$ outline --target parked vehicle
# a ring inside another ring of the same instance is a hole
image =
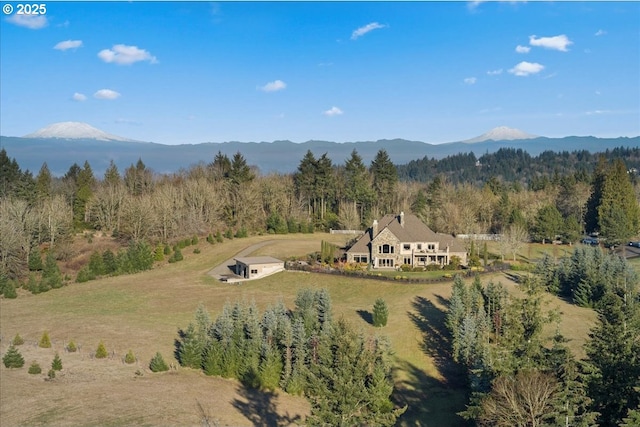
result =
[[[640,248],[640,241],[636,241],[634,242],[632,241],[628,243],[628,246],[639,248]]]
[[[580,242],[587,245],[596,246],[600,243],[599,242],[597,238],[588,237],[583,239]]]

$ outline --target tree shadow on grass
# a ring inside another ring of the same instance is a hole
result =
[[[399,406],[408,405],[408,411],[399,419],[399,425],[408,426],[463,426],[467,423],[456,413],[465,409],[467,398],[467,380],[465,368],[454,362],[451,355],[451,336],[446,326],[446,310],[438,307],[431,301],[421,296],[416,296],[412,303],[413,310],[407,313],[409,317],[422,333],[423,340],[422,351],[431,358],[441,377],[437,378],[430,375],[422,369],[406,361],[400,361],[398,368],[404,378],[397,385],[397,390],[393,397],[395,403]],[[446,305],[448,301],[440,296],[436,296],[439,304]]]
[[[277,409],[277,394],[272,391],[264,391],[243,386],[238,386],[237,391],[241,398],[235,398],[232,403],[234,407],[240,411],[254,426],[286,426],[294,424],[299,424],[303,421],[299,415],[291,416],[287,413],[285,414],[280,414]]]
[[[371,312],[364,310],[357,310],[357,314],[366,322],[371,325],[373,325],[373,316]]]

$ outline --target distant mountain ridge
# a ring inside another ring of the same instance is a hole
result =
[[[140,158],[150,168],[159,173],[172,173],[202,162],[210,163],[218,152],[231,156],[237,152],[241,152],[249,164],[257,166],[262,173],[294,173],[308,149],[317,157],[327,152],[334,164],[341,165],[350,157],[352,151],[356,150],[368,166],[380,149],[385,149],[394,163],[398,165],[426,157],[439,159],[455,154],[473,152],[478,156],[488,152],[492,153],[506,147],[521,149],[532,155],[537,155],[544,151],[569,151],[586,150],[592,152],[600,152],[619,147],[640,147],[640,137],[598,138],[589,136],[557,138],[536,137],[528,134],[526,139],[486,140],[472,141],[489,136],[498,137],[517,135],[521,132],[504,127],[495,129],[471,140],[441,144],[432,144],[401,139],[339,143],[327,141],[310,141],[302,143],[287,141],[261,142],[236,142],[169,145],[136,142],[120,137],[94,131],[74,124],[71,128],[76,138],[53,136],[65,134],[49,130],[44,137],[30,137],[38,132],[24,137],[14,137],[0,136],[0,147],[6,149],[8,156],[16,159],[21,168],[37,173],[45,161],[53,174],[59,176],[64,175],[73,163],[82,164],[88,160],[96,176],[102,176],[112,159],[121,172]],[[80,132],[83,128],[98,138],[88,138]]]

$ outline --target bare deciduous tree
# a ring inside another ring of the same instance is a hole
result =
[[[491,391],[482,404],[482,413],[480,419],[480,425],[487,426],[510,427],[535,427],[543,425],[546,417],[553,410],[553,400],[558,388],[557,380],[551,375],[537,371],[522,371],[514,376],[501,376],[494,381]]]

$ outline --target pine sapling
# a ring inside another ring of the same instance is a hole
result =
[[[61,358],[60,358],[58,353],[56,352],[55,356],[52,362],[51,369],[53,369],[55,371],[60,371],[63,369],[62,364]]]
[[[42,370],[39,364],[35,361],[33,361],[30,366],[28,370],[28,373],[31,374],[39,374],[43,371]]]
[[[130,348],[128,352],[125,356],[124,361],[124,362],[128,364],[132,364],[136,362],[136,358],[132,350]]]
[[[97,348],[95,355],[96,358],[107,358],[108,354],[105,346],[103,342],[101,340]]]
[[[170,369],[169,368],[165,362],[160,352],[157,352],[155,356],[151,359],[149,367],[152,372],[160,372],[167,371]]]
[[[18,346],[24,344],[24,339],[17,333],[12,342],[14,346]]]
[[[3,363],[6,368],[21,368],[24,364],[24,358],[16,348],[12,344],[3,357]]]
[[[44,348],[51,348],[51,342],[47,331],[46,330],[43,334],[39,343],[39,347]]]

